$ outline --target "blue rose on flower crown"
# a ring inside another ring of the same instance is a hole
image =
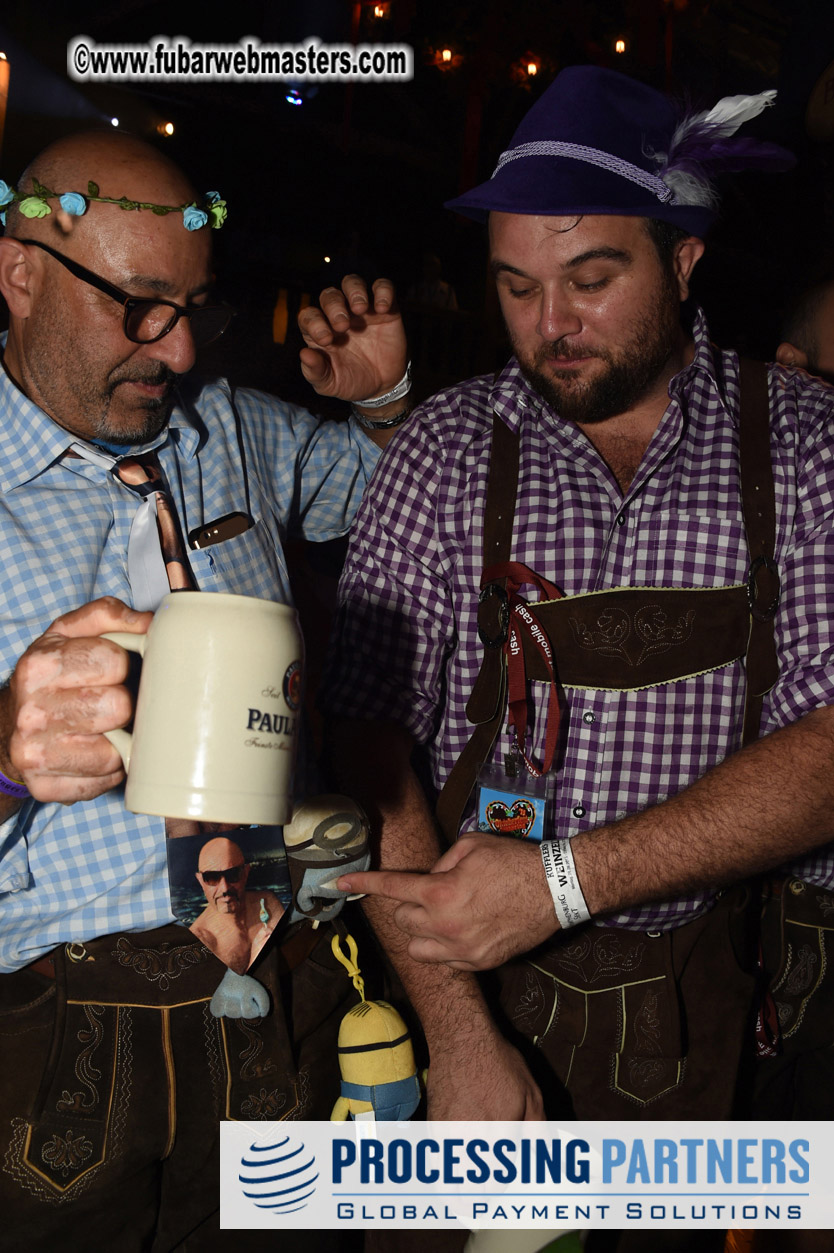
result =
[[[88,182],[86,193],[78,191],[57,192],[46,187],[34,178],[31,192],[22,192],[0,179],[0,223],[5,226],[7,207],[14,202],[26,218],[43,218],[52,214],[49,200],[57,200],[62,211],[73,217],[84,216],[91,202],[115,205],[126,211],[148,210],[161,217],[171,213],[182,213],[184,228],[192,232],[206,226],[218,230],[226,220],[228,210],[225,201],[216,190],[205,193],[203,208],[194,201],[181,205],[169,205],[133,200],[125,196],[119,197],[101,196],[99,186],[93,181]]]
[[[71,216],[81,216],[87,212],[87,201],[80,193],[70,192],[61,195],[59,201],[62,210]]]
[[[5,207],[14,200],[14,189],[9,186],[5,181],[0,180],[0,223],[5,224]]]
[[[190,205],[183,209],[183,222],[186,229],[190,231],[201,229],[208,221],[208,217],[207,213],[193,205]]]

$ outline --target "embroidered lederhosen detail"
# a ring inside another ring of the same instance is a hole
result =
[[[619,588],[534,603],[535,617],[548,636],[558,680],[563,686],[630,690],[678,681],[745,658],[747,686],[742,744],[758,737],[762,698],[779,676],[772,625],[781,589],[774,559],[775,512],[768,412],[767,372],[764,364],[741,360],[739,364],[741,394],[739,440],[742,503],[750,561],[748,583],[718,588]],[[510,621],[511,546],[519,463],[519,438],[495,414],[493,420],[493,438],[484,517],[484,571],[478,609],[478,631],[484,650],[481,668],[466,708],[467,719],[477,727],[442,788],[436,807],[437,821],[448,842],[453,842],[480,763],[488,760],[504,716],[507,692],[506,647]],[[529,633],[521,633],[527,678],[550,679]]]
[[[673,682],[722,667],[744,655],[749,635],[749,611],[745,584],[711,589],[624,587],[535,604],[536,616],[546,631],[554,653],[559,681],[565,687],[630,690]],[[521,636],[528,678],[548,680],[537,649],[527,635]]]
[[[216,1018],[208,1008],[223,968],[215,957],[174,923],[157,931],[107,937],[60,947],[53,952],[54,982],[37,1002],[6,1012],[6,1031],[25,1031],[37,1022],[37,1051],[43,1050],[39,1089],[33,1101],[27,1085],[0,1139],[0,1169],[37,1201],[58,1207],[120,1175],[139,1127],[164,1159],[173,1144],[177,1123],[178,1069],[198,1066],[205,1102],[219,1119],[300,1119],[309,1115],[316,1069],[307,1051],[298,1060],[285,1014],[283,988],[309,964],[314,998],[319,988],[325,1012],[334,996],[342,996],[342,981],[331,987],[312,956],[299,966],[282,964],[280,949],[266,951],[255,970],[271,995],[270,1017],[254,1020]],[[151,1126],[139,1114],[150,1083],[156,1096],[168,1086],[168,1105],[157,1100],[158,1113]],[[331,1034],[321,1047],[335,1055],[338,1013]],[[329,936],[325,928],[315,946],[329,956]],[[334,1073],[329,1108],[338,1093],[338,1072]],[[182,1044],[194,1042],[194,1059]]]
[[[834,959],[834,892],[805,881],[776,874],[764,882],[761,929],[765,970],[769,978],[783,1051],[790,1054],[829,1048],[834,1035],[834,1003],[830,990],[830,965]],[[813,1001],[813,1013],[807,1012]]]

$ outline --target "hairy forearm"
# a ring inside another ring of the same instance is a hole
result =
[[[411,739],[402,729],[392,724],[336,724],[330,736],[328,763],[335,785],[360,803],[367,812],[377,841],[375,864],[386,869],[429,872],[442,852],[427,800],[410,765]],[[394,922],[395,903],[380,897],[367,897],[363,905],[368,918],[386,950],[420,1019],[433,1054],[465,1032],[494,1029],[475,976],[446,967],[415,962],[407,954],[409,938]]]
[[[828,841],[834,836],[834,708],[823,708],[803,717],[797,724],[767,736],[727,759],[678,796],[630,817],[575,837],[571,844],[582,888],[592,915],[624,907],[682,895],[699,888],[727,885],[776,866]]]

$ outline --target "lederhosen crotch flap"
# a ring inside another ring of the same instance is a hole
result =
[[[715,588],[621,587],[568,597],[527,567],[510,560],[519,460],[519,438],[495,415],[484,524],[484,564],[478,610],[478,630],[484,649],[482,665],[465,712],[476,728],[442,790],[437,807],[438,822],[450,842],[454,840],[480,764],[488,759],[506,711],[520,750],[524,754],[527,680],[542,680],[550,685],[544,762],[527,766],[536,773],[550,769],[558,731],[557,685],[608,690],[633,690],[683,680],[746,659],[746,697],[742,744],[758,738],[763,695],[774,685],[778,672],[772,621],[779,601],[779,576],[774,560],[775,512],[770,445],[766,368],[761,364],[742,360],[739,446],[742,504],[750,561],[747,583]],[[524,584],[538,588],[541,599],[532,604],[519,595]]]

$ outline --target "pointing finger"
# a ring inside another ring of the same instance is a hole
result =
[[[338,878],[339,890],[384,897],[404,903],[421,904],[425,894],[427,875],[420,873],[390,871],[369,871],[352,873]]]

